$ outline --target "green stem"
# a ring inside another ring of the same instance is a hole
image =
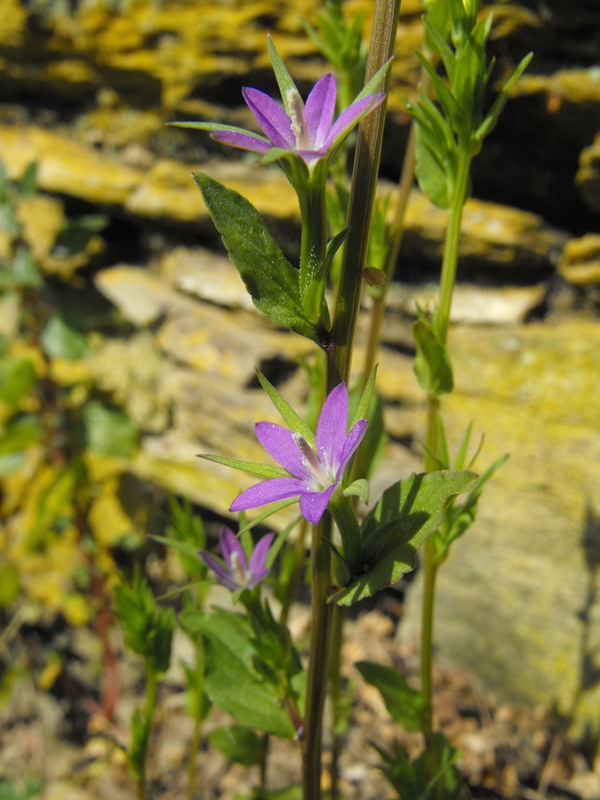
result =
[[[290,610],[296,599],[301,578],[303,573],[305,560],[305,550],[306,536],[308,529],[308,523],[302,518],[300,525],[298,537],[295,543],[295,558],[292,577],[291,576],[287,595],[283,602],[280,617],[280,623],[282,626],[286,625]]]
[[[325,289],[326,277],[324,267],[326,259],[327,237],[326,202],[326,181],[318,174],[298,191],[302,223],[301,245],[299,271],[300,275],[300,288],[304,306],[312,322],[316,323],[320,320]]]
[[[359,126],[351,190],[348,220],[349,232],[345,245],[335,315],[331,337],[332,348],[330,385],[334,386],[347,379],[349,374],[354,333],[360,302],[362,283],[362,274],[366,258],[371,218],[377,182],[386,109],[386,102],[363,118]],[[377,0],[374,15],[374,24],[371,39],[366,77],[367,81],[387,62],[393,53],[400,4],[400,0]],[[389,80],[388,72],[385,89]]]
[[[453,194],[453,200],[446,232],[440,284],[439,319],[440,327],[438,333],[442,342],[446,343],[453,293],[455,284],[463,209],[467,197],[471,157],[465,146],[459,149],[455,188]]]
[[[157,676],[153,670],[146,664],[146,693],[144,715],[143,719],[141,771],[137,786],[137,792],[138,800],[145,800],[146,796],[146,770],[149,740],[156,703],[158,684]]]
[[[386,109],[384,103],[361,121],[358,131],[348,215],[349,233],[345,245],[330,341],[327,351],[327,392],[343,381],[347,383],[349,378],[354,335],[361,297],[362,277],[368,246],[368,240],[377,182]],[[366,82],[386,63],[393,54],[400,4],[400,0],[376,0],[366,76]],[[341,686],[339,671],[344,615],[338,607],[334,613],[335,624],[331,649],[332,666],[329,673],[334,701],[339,701]],[[331,771],[333,800],[337,794],[337,782],[339,741],[334,732]],[[320,800],[320,792],[314,796],[305,783],[304,800]],[[387,91],[389,71],[385,85]]]
[[[187,765],[187,800],[192,800],[195,796],[195,787],[194,787],[196,772],[196,758],[200,747],[201,737],[201,720],[195,717]]]
[[[441,341],[446,344],[453,292],[455,286],[463,208],[467,195],[471,157],[465,147],[459,151],[456,178],[445,241],[440,284],[440,297],[438,311],[439,328],[437,332]],[[431,535],[427,540],[424,551],[424,577],[421,640],[421,687],[424,697],[426,710],[424,717],[423,731],[428,745],[430,745],[433,731],[432,718],[432,648],[434,621],[435,587],[437,571],[435,539]],[[437,436],[440,402],[438,397],[430,394],[427,399],[427,416],[425,470],[430,472],[438,468],[438,449]]]
[[[323,541],[331,537],[331,516],[326,514],[319,525],[312,528],[311,567],[312,578],[311,587],[311,635],[309,657],[303,747],[303,800],[321,800],[322,723],[327,684],[326,680],[329,644],[329,634],[331,615],[331,607],[327,605],[327,596],[330,584],[330,562],[329,549]]]
[[[341,650],[343,642],[343,630],[345,618],[345,610],[340,606],[334,605],[332,609],[331,634],[331,647],[329,671],[331,690],[331,700],[333,720],[332,726],[333,730],[332,742],[330,795],[332,800],[338,800],[338,785],[339,773],[338,766],[341,749],[341,737],[337,731],[338,725],[340,721],[339,716],[340,703],[343,689],[340,671],[341,661]]]
[[[195,709],[194,724],[187,765],[187,800],[194,800],[195,794],[196,762],[201,743],[201,731],[204,714],[203,715],[202,702],[205,668],[203,642],[202,637],[198,636],[194,641],[195,649],[195,685],[194,689],[198,698],[198,707]]]
[[[404,228],[404,221],[410,195],[414,180],[414,171],[416,140],[416,125],[412,122],[406,147],[393,218],[388,231],[389,244],[384,267],[385,281],[384,286],[372,291],[373,301],[367,346],[363,368],[362,386],[366,384],[376,362],[381,334],[381,329],[385,308],[385,299],[388,288],[393,277],[400,250]]]

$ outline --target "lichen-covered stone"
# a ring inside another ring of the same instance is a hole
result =
[[[539,215],[471,198],[465,205],[461,232],[459,277],[471,274],[481,275],[486,272],[509,279],[532,280],[545,278],[553,272],[567,237],[564,233],[549,226]],[[401,262],[418,263],[424,260],[439,265],[441,261],[447,221],[447,213],[431,204],[424,195],[416,191],[411,196],[406,215],[406,231],[404,235],[401,253]]]
[[[477,465],[481,469],[506,452],[511,457],[493,478],[482,495],[477,522],[456,545],[439,574],[435,642],[442,659],[471,668],[487,685],[510,699],[555,705],[567,716],[573,715],[573,727],[580,735],[588,725],[590,736],[600,735],[597,710],[600,628],[594,623],[600,613],[600,507],[597,487],[600,480],[600,433],[597,422],[600,397],[600,331],[595,323],[574,320],[555,324],[521,326],[502,330],[459,328],[450,333],[457,389],[442,404],[450,439],[455,447],[470,421],[476,437],[485,432],[485,443]],[[418,627],[418,587],[411,591],[405,636]]]
[[[582,150],[579,161],[579,168],[576,175],[575,180],[584,200],[589,207],[600,213],[600,135],[598,135],[591,144]]]
[[[559,273],[567,282],[577,287],[600,286],[600,234],[589,234],[583,237],[570,240],[565,247],[559,263]]]

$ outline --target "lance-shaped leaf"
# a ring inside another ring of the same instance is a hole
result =
[[[331,599],[340,605],[351,605],[398,581],[406,573],[415,568],[417,547],[441,524],[446,505],[452,497],[472,489],[478,480],[474,472],[466,471],[443,471],[426,474],[414,474],[407,479],[394,484],[385,491],[377,503],[365,518],[361,526],[362,542],[362,564],[363,574],[356,575],[349,585],[337,592]]]
[[[184,611],[183,616],[187,628],[192,631],[202,633],[207,639],[207,664],[206,691],[214,705],[230,714],[242,725],[287,738],[293,738],[296,732],[283,706],[278,703],[273,689],[256,670],[255,663],[256,648],[253,642],[254,635],[248,620],[241,616],[216,606],[210,615],[193,610]]]
[[[306,316],[300,296],[298,271],[288,262],[257,211],[251,203],[238,193],[224,186],[205,174],[197,173],[194,177],[217,229],[220,233],[231,260],[238,270],[256,307],[275,321],[318,343],[318,338],[315,328]]]
[[[380,692],[390,715],[397,723],[407,730],[418,731],[422,729],[423,719],[426,709],[426,703],[422,693],[412,688],[406,679],[397,669],[383,664],[367,661],[360,661],[354,665],[365,681],[377,688]]]

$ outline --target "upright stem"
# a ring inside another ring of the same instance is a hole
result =
[[[455,283],[463,208],[467,195],[471,157],[465,147],[459,150],[456,181],[445,240],[440,285],[439,316],[439,325],[438,334],[442,342],[446,344],[452,300]],[[426,710],[424,715],[423,730],[427,745],[431,745],[433,729],[432,718],[432,649],[434,618],[435,586],[437,571],[435,539],[432,535],[426,541],[424,555],[424,577],[421,640],[421,689],[424,697]],[[428,473],[437,469],[437,434],[440,403],[438,396],[430,394],[427,399],[427,415],[425,468]]]
[[[341,650],[343,642],[343,630],[345,618],[345,611],[342,607],[335,605],[332,609],[331,634],[331,648],[329,669],[331,689],[331,699],[333,723],[331,766],[331,786],[330,790],[331,800],[338,800],[338,764],[341,747],[341,738],[337,730],[339,719],[339,710],[342,693],[342,684],[340,671],[341,661]]]
[[[389,244],[384,268],[385,280],[384,286],[373,292],[373,305],[371,311],[371,320],[363,370],[363,387],[367,383],[377,359],[382,324],[385,308],[385,299],[388,287],[393,276],[400,249],[404,227],[405,214],[414,180],[414,171],[416,140],[416,125],[412,122],[405,152],[393,219],[389,229]]]
[[[377,183],[386,107],[386,102],[366,116],[359,126],[351,188],[348,218],[349,233],[345,245],[330,344],[327,353],[327,384],[328,392],[341,382],[348,382],[350,371],[354,334],[360,303],[363,270],[367,253],[369,233]],[[393,55],[400,4],[400,0],[376,0],[366,77],[367,82]],[[339,607],[333,611],[334,618],[330,677],[334,699],[339,699],[341,688],[339,673],[344,615]],[[334,732],[332,759],[332,798],[336,800],[337,790],[337,759],[339,744]],[[319,800],[320,795],[305,794],[304,800]],[[389,80],[389,72],[385,84],[386,91]]]
[[[326,206],[326,186],[324,177],[316,173],[309,182],[298,191],[302,222],[301,246],[299,270],[300,274],[300,287],[304,305],[312,322],[318,322],[321,316],[325,291],[326,277],[324,267],[326,259],[327,233]]]
[[[145,707],[143,717],[142,741],[141,745],[142,753],[141,774],[139,777],[137,785],[137,792],[138,800],[145,800],[146,796],[146,771],[149,740],[156,703],[158,684],[156,673],[146,663],[146,688]]]
[[[204,685],[205,669],[204,648],[202,636],[198,635],[194,642],[195,658],[195,690],[199,699],[198,706],[194,708],[193,732],[189,750],[187,769],[187,800],[193,800],[195,793],[196,767],[197,757],[201,745],[202,735],[202,724],[204,717],[202,706],[202,697]]]
[[[350,229],[346,243],[331,339],[333,354],[330,364],[332,375],[329,382],[334,386],[341,381],[346,380],[349,374],[354,332],[360,303],[362,276],[367,250],[371,218],[378,175],[386,107],[385,102],[362,120],[359,126],[351,190],[348,223]],[[366,77],[367,81],[387,62],[393,53],[400,0],[377,0],[375,10]],[[390,73],[386,78],[386,90]]]
[[[327,684],[326,677],[327,671],[330,617],[331,607],[327,605],[327,595],[330,584],[330,564],[329,549],[324,542],[331,538],[331,517],[327,512],[318,526],[313,526],[312,532],[311,563],[312,580],[311,587],[311,637],[310,644],[303,746],[303,800],[321,800],[321,776],[322,724]]]

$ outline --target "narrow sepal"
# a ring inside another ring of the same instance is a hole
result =
[[[280,477],[288,477],[288,472],[281,467],[271,465],[266,465],[254,462],[250,462],[209,454],[200,454],[197,457],[210,461],[263,478],[268,479]]]

